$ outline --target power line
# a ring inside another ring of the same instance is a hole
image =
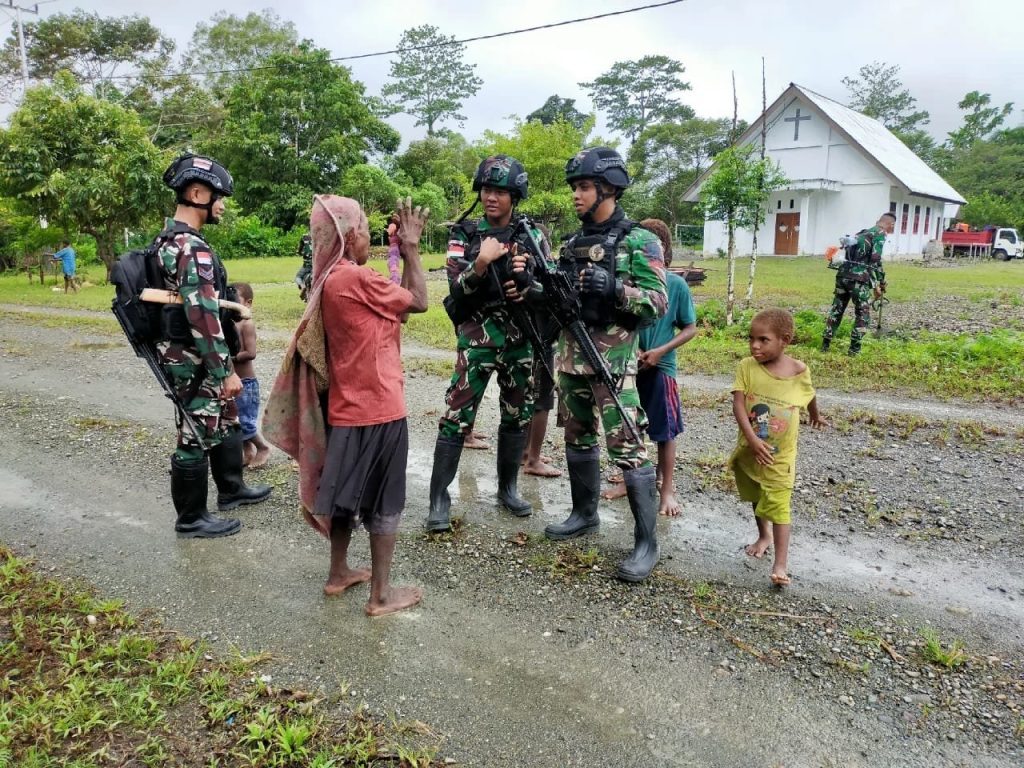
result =
[[[424,50],[436,47],[445,47],[498,38],[565,26],[679,4],[686,0],[664,0],[664,1],[631,8],[524,28],[448,41],[438,46],[432,44],[407,47],[369,53],[335,57],[327,60],[333,63],[357,60],[383,56],[411,51]],[[228,74],[288,68],[296,64],[280,64],[218,70],[165,72],[162,76],[169,77],[184,75],[202,76]],[[130,79],[136,75],[116,75],[107,79]]]

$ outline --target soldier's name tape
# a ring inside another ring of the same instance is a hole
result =
[[[166,304],[183,304],[183,300],[180,294],[173,291],[160,289],[146,288],[141,291],[140,298],[143,302]],[[220,307],[232,310],[236,312],[244,319],[250,319],[252,316],[251,310],[243,304],[219,298],[218,303]]]

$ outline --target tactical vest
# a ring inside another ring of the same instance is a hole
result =
[[[467,266],[473,263],[479,254],[483,239],[487,237],[493,237],[501,243],[506,244],[510,242],[516,225],[512,221],[504,227],[482,231],[478,230],[478,220],[460,222],[452,228],[453,234],[457,232],[462,234],[467,242],[464,258]],[[474,302],[474,313],[479,311],[492,309],[504,303],[504,295],[499,281],[494,279],[493,272],[489,271],[483,279],[483,283],[474,292],[474,296],[479,293]],[[498,262],[494,262],[494,266],[498,267]]]
[[[637,224],[624,217],[603,233],[591,235],[575,234],[566,242],[559,259],[558,268],[568,274],[573,285],[578,285],[580,271],[590,266],[610,272],[612,278],[616,278],[616,267],[620,244]],[[583,322],[589,327],[601,327],[614,323],[628,330],[635,330],[640,323],[636,315],[616,309],[614,298],[609,299],[591,294],[580,294]]]

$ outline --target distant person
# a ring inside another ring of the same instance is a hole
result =
[[[76,253],[68,240],[63,240],[61,249],[51,256],[52,260],[61,262],[64,280],[64,293],[67,294],[70,286],[72,292],[77,292],[78,288],[75,280],[76,270]]]
[[[791,314],[784,309],[772,308],[758,313],[752,320],[749,332],[749,356],[739,362],[733,387],[733,413],[739,427],[738,442],[730,460],[740,498],[752,503],[758,532],[757,540],[745,548],[746,555],[760,559],[774,545],[774,559],[770,580],[776,586],[789,586],[788,557],[791,529],[791,501],[795,478],[800,411],[806,408],[812,427],[821,428],[829,425],[819,412],[809,370],[806,364],[787,355],[785,350],[794,338],[795,328]]]
[[[401,279],[399,271],[400,254],[399,245],[399,235],[398,230],[400,222],[396,214],[391,217],[387,229],[389,251],[388,249],[387,264],[391,282],[399,285]]]
[[[408,313],[424,313],[428,307],[425,275],[417,246],[429,211],[414,210],[408,197],[399,207],[402,258],[405,263],[400,286],[365,266],[369,256],[370,234],[366,215],[355,200],[332,195],[315,196],[310,220],[313,247],[312,282],[305,313],[289,346],[263,416],[266,438],[299,462],[299,497],[308,522],[330,541],[330,566],[323,593],[331,597],[369,579],[370,593],[364,612],[374,617],[410,608],[422,600],[420,588],[392,586],[389,579],[400,517],[405,505],[408,450],[408,429],[400,345],[400,327]],[[347,559],[352,532],[362,524],[370,535],[371,569],[351,568]]]
[[[674,473],[676,454],[676,438],[683,432],[684,426],[677,377],[676,350],[691,340],[697,333],[695,310],[689,288],[684,278],[668,270],[672,259],[671,238],[667,225],[659,219],[644,219],[639,225],[657,235],[662,244],[665,259],[668,302],[667,312],[650,326],[639,331],[638,371],[636,381],[641,406],[648,419],[647,435],[658,447],[657,475],[660,492],[659,514],[672,517],[680,515],[680,506],[675,496]],[[601,495],[607,499],[619,498],[626,495],[625,481],[620,481]]]
[[[846,258],[838,268],[835,283],[833,303],[827,315],[821,350],[828,353],[835,330],[841,322],[847,306],[852,299],[854,305],[855,319],[850,339],[849,356],[860,354],[862,341],[870,325],[870,305],[873,298],[878,299],[884,294],[887,286],[882,261],[885,237],[894,230],[896,218],[892,212],[885,212],[874,227],[857,233],[857,244],[848,248]]]
[[[312,279],[312,255],[313,255],[310,235],[308,233],[303,235],[300,239],[297,250],[298,255],[302,258],[302,263],[295,276],[294,281],[299,288],[301,300],[307,301]]]
[[[254,362],[257,352],[257,337],[254,319],[248,318],[236,323],[240,344],[239,352],[232,357],[235,371],[241,379],[243,391],[236,397],[243,440],[244,464],[254,469],[264,467],[270,454],[270,447],[259,434],[260,396],[260,386],[255,374]],[[254,296],[251,284],[241,282],[233,284],[242,305],[252,309]]]

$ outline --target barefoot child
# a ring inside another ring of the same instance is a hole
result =
[[[746,554],[760,559],[774,544],[774,562],[770,578],[773,584],[784,587],[790,583],[787,566],[791,524],[791,498],[794,485],[800,409],[807,408],[811,425],[818,429],[828,424],[819,412],[807,364],[786,355],[786,349],[796,334],[792,317],[787,310],[772,308],[758,313],[752,321],[749,333],[750,355],[739,362],[733,389],[733,412],[739,427],[738,443],[730,460],[740,498],[752,503],[759,535],[757,540],[745,548]]]
[[[260,406],[260,391],[253,364],[256,354],[256,331],[254,322],[251,318],[240,321],[237,326],[241,349],[233,359],[235,372],[242,380],[242,392],[238,395],[236,400],[244,445],[244,463],[251,468],[259,468],[265,465],[270,453],[270,447],[259,434],[258,425]],[[253,291],[248,283],[240,282],[233,284],[241,302],[247,307],[251,308],[253,304]]]

